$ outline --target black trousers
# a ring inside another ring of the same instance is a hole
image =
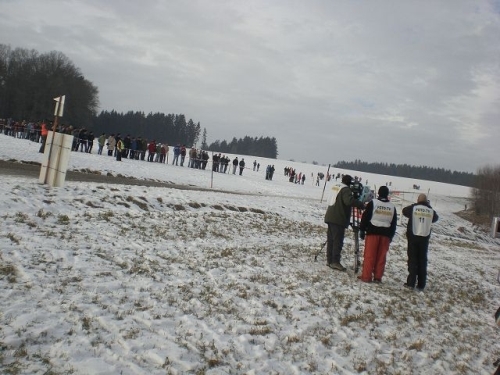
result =
[[[416,236],[408,240],[408,246],[407,250],[408,260],[408,270],[407,285],[411,287],[416,287],[420,289],[424,289],[426,285],[427,273],[427,264],[428,260],[427,255],[428,252],[429,238]]]
[[[341,257],[341,253],[343,246],[345,231],[346,227],[332,223],[328,223],[327,242],[327,264],[336,263],[340,263]]]

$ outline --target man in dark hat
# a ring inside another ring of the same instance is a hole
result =
[[[388,200],[389,190],[387,186],[381,186],[378,191],[378,198],[369,202],[362,216],[360,226],[360,237],[362,240],[366,237],[364,251],[364,258],[362,275],[358,278],[365,282],[381,282],[385,270],[386,258],[390,243],[395,235],[397,223],[397,213],[394,204]]]
[[[342,176],[342,184],[335,198],[335,200],[331,199],[325,215],[324,221],[328,225],[327,238],[327,264],[330,268],[341,271],[345,271],[347,269],[340,263],[345,233],[345,229],[349,227],[352,207],[363,209],[365,205],[360,201],[356,200],[350,187],[354,179],[349,175]]]

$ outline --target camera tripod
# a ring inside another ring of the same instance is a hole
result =
[[[360,257],[360,248],[359,233],[359,229],[361,218],[362,212],[359,208],[351,207],[351,221],[350,225],[352,228],[354,235],[354,245],[353,243],[354,251],[354,273],[358,273],[361,264]],[[317,261],[318,255],[322,252],[326,245],[328,241],[325,241],[315,255],[314,260]]]

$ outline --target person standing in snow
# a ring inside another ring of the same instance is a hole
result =
[[[238,159],[238,157],[235,157],[235,160],[234,158],[232,163],[233,165],[233,174],[236,174],[237,167],[239,162]]]
[[[404,286],[412,289],[416,287],[418,291],[423,291],[426,285],[427,273],[427,257],[429,241],[431,233],[431,225],[437,221],[439,217],[435,211],[431,207],[425,194],[420,194],[416,203],[406,207],[402,210],[403,215],[409,219],[407,226],[407,230],[406,234],[408,243],[407,251],[408,259],[408,274],[407,281]]]
[[[88,134],[87,139],[87,153],[92,153],[92,150],[95,137],[92,131],[91,130]]]
[[[113,152],[116,146],[116,141],[115,134],[111,134],[108,139],[107,144],[108,152],[108,156],[113,156]]]
[[[41,146],[39,150],[39,153],[44,153],[46,142],[46,141],[48,134],[48,129],[46,124],[44,120],[41,125],[41,136],[42,142]]]
[[[117,135],[116,142],[116,159],[117,161],[121,161],[122,159],[122,155],[125,148],[123,140],[118,136]]]
[[[98,155],[102,155],[102,153],[106,140],[106,134],[104,133],[102,133],[100,137],[99,135],[98,142]]]
[[[154,162],[154,157],[156,153],[156,144],[155,140],[154,140],[150,142],[147,147],[148,147],[148,157],[147,161],[150,162]]]
[[[244,159],[243,157],[239,163],[239,175],[241,176],[243,172],[245,165]]]
[[[384,273],[386,261],[386,256],[393,238],[396,232],[397,220],[397,213],[394,204],[389,201],[389,189],[385,186],[381,186],[378,191],[378,198],[373,200],[368,203],[361,219],[360,226],[360,239],[365,240],[363,270],[361,276],[357,277],[364,282],[381,282]]]
[[[180,166],[182,167],[184,163],[186,155],[186,146],[183,144],[180,149],[180,158],[181,156],[180,162]]]
[[[346,268],[340,263],[345,233],[345,229],[349,226],[350,222],[352,207],[363,209],[365,204],[355,198],[350,187],[353,181],[351,175],[345,175],[342,179],[342,186],[337,195],[334,204],[329,205],[326,212],[324,221],[328,225],[327,238],[327,266],[335,270],[346,271]]]
[[[179,157],[180,153],[180,144],[176,144],[178,145],[174,146],[173,153],[173,160],[172,165],[174,165],[178,166]]]

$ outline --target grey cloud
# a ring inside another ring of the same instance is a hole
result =
[[[281,158],[329,163],[339,159],[398,162],[473,171],[480,165],[497,161],[497,146],[493,140],[499,116],[500,26],[498,2],[457,0],[451,5],[446,1],[428,3],[380,1],[314,1],[308,2],[268,1],[98,1],[72,2],[22,0],[13,2],[0,2],[0,31],[5,43],[41,51],[58,50],[66,54],[99,89],[102,109],[157,111],[185,114],[208,129],[209,141],[246,136],[276,136]]]

